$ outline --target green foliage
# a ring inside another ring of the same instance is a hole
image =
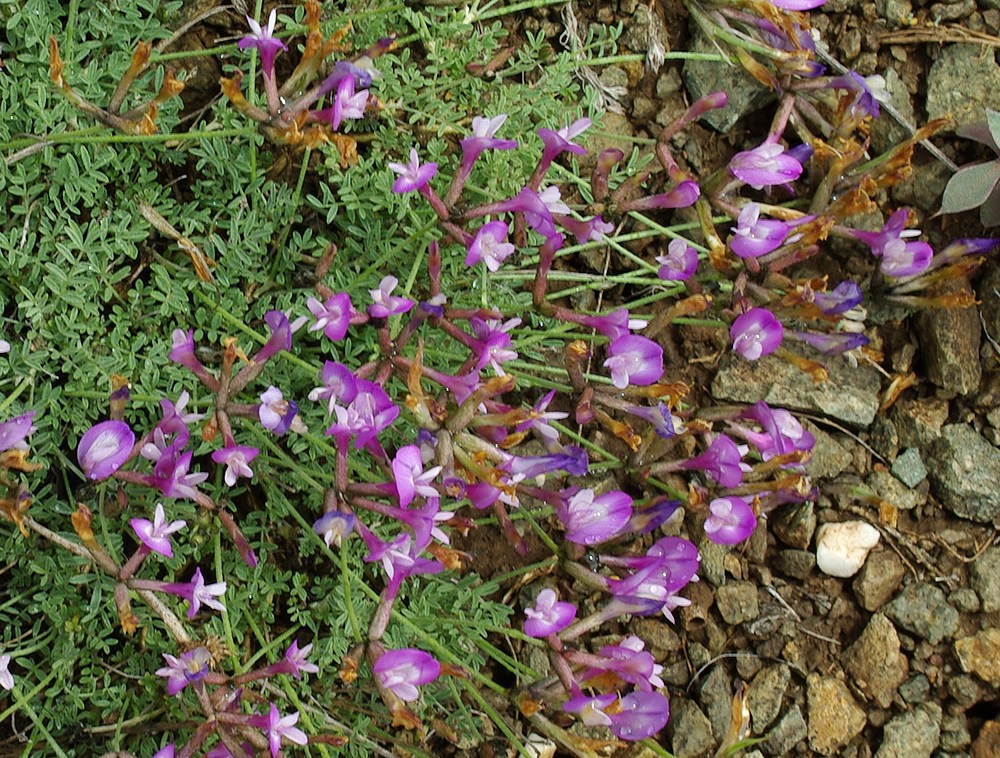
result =
[[[987,121],[963,126],[957,130],[957,134],[987,145],[999,155],[996,160],[962,166],[948,181],[941,202],[941,213],[950,214],[979,208],[981,221],[985,227],[1000,226],[1000,159],[1000,113],[987,108]]]

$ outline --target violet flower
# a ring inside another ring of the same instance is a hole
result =
[[[575,319],[577,323],[596,330],[613,341],[623,336],[630,334],[631,330],[644,328],[648,322],[637,319],[631,319],[629,311],[623,307],[602,316],[581,316]]]
[[[191,451],[183,452],[176,446],[170,446],[163,451],[154,467],[154,474],[151,483],[158,488],[166,498],[185,498],[194,500],[198,498],[197,485],[208,479],[208,473],[188,473],[193,456]],[[148,445],[142,449],[147,450]]]
[[[313,114],[316,119],[328,122],[332,130],[338,131],[344,120],[358,120],[364,117],[364,111],[369,98],[369,92],[365,89],[355,93],[355,81],[353,76],[345,76],[338,82],[336,92],[332,104],[328,107],[318,111]]]
[[[625,389],[628,385],[646,386],[656,383],[663,375],[663,349],[655,342],[639,335],[626,335],[616,338],[609,344],[607,352],[608,357],[603,366],[609,369],[613,385],[618,389]]]
[[[354,312],[349,295],[345,291],[329,297],[323,304],[317,299],[311,297],[307,299],[307,307],[316,319],[315,323],[309,327],[309,332],[322,330],[327,338],[335,342],[344,339]]]
[[[711,515],[705,520],[704,529],[709,539],[717,544],[724,545],[734,545],[745,541],[753,532],[757,523],[757,518],[746,497],[730,496],[712,500],[709,505]]]
[[[746,359],[753,361],[775,352],[781,344],[784,332],[781,322],[767,309],[755,307],[736,318],[731,326],[730,335],[733,341],[733,350]]]
[[[883,249],[880,264],[880,270],[886,276],[899,278],[919,275],[927,270],[933,257],[933,250],[929,244],[920,241],[906,242],[902,239],[894,239],[886,243]]]
[[[474,352],[478,354],[477,371],[490,365],[498,376],[506,376],[501,364],[517,359],[518,353],[511,347],[512,341],[509,332],[521,324],[521,318],[515,318],[502,322],[490,319],[486,320],[475,317],[468,320],[477,343]]]
[[[823,354],[829,356],[838,355],[868,344],[870,340],[867,336],[861,333],[850,332],[822,333],[799,331],[789,331],[786,335],[790,338],[807,344]]]
[[[567,418],[569,414],[564,412],[553,412],[546,410],[556,395],[555,390],[551,390],[538,401],[528,413],[527,419],[517,424],[514,431],[523,433],[530,429],[537,433],[547,445],[558,443],[558,431],[547,422]]]
[[[251,47],[256,48],[261,58],[262,72],[265,77],[274,78],[274,64],[278,52],[288,50],[287,45],[273,35],[276,21],[276,10],[272,9],[269,15],[267,26],[263,28],[256,20],[248,16],[245,17],[251,30],[251,34],[240,39],[238,43],[239,49],[244,50]]]
[[[656,663],[651,653],[645,650],[645,641],[634,635],[629,635],[615,645],[607,645],[601,648],[598,654],[603,660],[590,667],[580,678],[585,681],[595,678],[606,672],[612,673],[624,682],[631,684],[644,691],[650,691],[654,688],[661,688],[665,686],[660,676],[664,668]]]
[[[887,91],[884,77],[877,75],[863,77],[855,71],[849,70],[846,75],[835,77],[829,81],[829,87],[845,90],[854,97],[848,108],[851,118],[862,118],[867,117],[878,118],[880,114],[879,103],[891,101],[891,94]]]
[[[188,426],[203,419],[205,414],[191,413],[184,412],[190,399],[190,394],[185,390],[180,393],[175,404],[167,398],[161,399],[159,403],[161,408],[162,416],[156,428],[166,435],[174,434],[174,440],[183,447],[187,444],[190,436]]]
[[[323,514],[313,525],[313,531],[322,537],[328,548],[335,546],[339,549],[343,540],[354,530],[355,518],[354,514],[331,510]]]
[[[790,227],[780,220],[760,218],[760,205],[754,202],[746,204],[739,214],[737,226],[731,229],[734,234],[730,244],[732,251],[741,258],[756,258],[771,252],[782,245]]]
[[[109,420],[93,425],[82,437],[77,449],[77,459],[82,470],[89,479],[97,481],[108,478],[120,468],[129,456],[135,443],[135,435],[124,421]]]
[[[391,275],[387,275],[381,280],[377,289],[368,291],[374,303],[366,309],[373,318],[383,318],[408,312],[414,305],[414,301],[405,297],[395,296],[391,294],[398,284],[398,279]]]
[[[7,654],[0,655],[0,687],[8,691],[12,690],[14,683],[14,678],[9,669],[9,665],[11,660],[11,656]]]
[[[694,274],[698,264],[698,254],[684,239],[674,238],[669,244],[665,255],[657,256],[655,260],[661,265],[658,271],[658,278],[670,281],[686,281]]]
[[[387,165],[392,171],[399,175],[392,186],[392,192],[401,194],[419,190],[425,187],[436,173],[438,167],[436,163],[420,164],[419,155],[416,148],[411,148],[409,162],[405,164],[392,162]]]
[[[419,696],[417,687],[433,681],[440,675],[441,666],[429,653],[416,649],[406,648],[385,651],[373,665],[373,671],[381,686],[390,691],[402,701],[409,702],[417,700]]]
[[[0,424],[0,453],[10,450],[27,450],[24,440],[37,428],[32,425],[33,419],[37,412],[32,410],[1,423]]]
[[[509,230],[507,223],[498,220],[487,223],[479,228],[468,247],[468,253],[465,260],[466,266],[472,266],[481,261],[485,262],[487,269],[491,272],[496,272],[500,267],[505,259],[515,252],[515,246],[506,241]]]
[[[355,436],[355,448],[360,449],[374,442],[376,436],[393,422],[400,413],[399,407],[394,404],[382,388],[370,381],[358,379],[356,383],[357,393],[350,403],[345,407],[338,405],[334,406],[337,420],[325,433],[337,439],[338,444],[345,445],[351,436]]]
[[[297,640],[294,640],[284,654],[284,659],[279,663],[282,667],[286,667],[290,670],[282,673],[289,673],[296,679],[301,679],[303,673],[318,673],[319,669],[317,665],[308,661],[307,657],[311,653],[313,646],[312,642],[300,649]]]
[[[629,741],[637,741],[656,735],[669,721],[669,700],[662,693],[641,691],[631,693],[619,699],[617,711],[611,715],[611,723],[609,727],[612,733],[621,739]]]
[[[817,292],[813,294],[812,299],[821,312],[827,315],[842,315],[863,302],[863,297],[860,286],[852,280],[844,280],[829,292]]]
[[[558,633],[570,625],[577,615],[577,607],[572,603],[558,601],[558,596],[555,591],[549,588],[545,588],[539,592],[533,607],[526,608],[524,612],[527,619],[524,624],[524,633],[531,637],[542,638]]]
[[[749,466],[742,463],[742,456],[748,452],[748,447],[738,445],[729,437],[725,434],[717,434],[704,452],[697,456],[680,463],[680,468],[702,470],[710,480],[725,488],[737,487],[742,481],[743,473],[750,470]]]
[[[463,155],[461,169],[470,169],[482,152],[488,149],[505,150],[515,148],[518,144],[516,140],[509,140],[499,139],[494,136],[508,118],[507,114],[499,114],[491,118],[481,117],[474,117],[471,122],[472,130],[472,135],[461,140],[460,145]]]
[[[584,117],[556,131],[545,128],[540,128],[537,133],[543,142],[543,151],[538,164],[529,181],[530,185],[537,187],[546,172],[554,159],[564,152],[580,155],[586,154],[586,149],[572,141],[590,127],[592,122],[589,118]]]
[[[199,566],[195,571],[190,582],[182,583],[161,583],[155,588],[160,591],[168,593],[189,601],[189,608],[187,614],[188,618],[192,618],[196,615],[202,604],[219,611],[225,611],[226,609],[222,602],[216,599],[224,594],[227,588],[226,582],[220,582],[206,585]]]
[[[172,333],[172,346],[168,356],[169,360],[187,368],[204,381],[204,377],[209,377],[207,370],[196,357],[193,330],[175,329]]]
[[[771,4],[784,10],[797,11],[806,11],[814,9],[825,4],[826,0],[771,0]]]
[[[554,471],[561,470],[572,476],[585,476],[589,468],[589,459],[585,450],[581,447],[573,445],[567,445],[558,452],[540,456],[514,456],[503,466],[512,474],[515,481],[534,478]]]
[[[265,313],[264,320],[269,328],[270,336],[267,341],[253,357],[253,363],[262,364],[280,351],[290,351],[292,343],[292,333],[293,329],[286,315],[281,311],[273,310]],[[298,320],[295,325],[301,325]]]
[[[346,405],[352,402],[357,394],[357,379],[348,367],[340,363],[332,361],[325,361],[321,373],[322,387],[317,387],[310,391],[308,397],[310,401],[316,402],[322,399],[327,399],[328,413],[332,414],[337,404]]]
[[[435,499],[439,498],[439,492],[431,483],[441,470],[442,466],[436,466],[424,471],[420,448],[416,445],[409,445],[399,449],[396,454],[392,463],[393,477],[399,501],[400,507],[405,508],[418,496]]]
[[[272,758],[276,758],[281,750],[283,740],[296,745],[305,745],[309,742],[307,735],[295,726],[299,719],[299,715],[297,711],[282,717],[276,705],[272,702],[267,716],[255,716],[250,719],[250,724],[264,730],[267,735]]]
[[[617,696],[613,693],[590,696],[582,693],[579,689],[575,689],[573,696],[563,703],[563,710],[570,713],[575,713],[583,724],[590,726],[610,726],[612,722],[610,716],[604,711],[617,700]]]
[[[169,535],[178,531],[186,526],[186,521],[178,520],[167,523],[162,503],[157,503],[154,513],[154,519],[151,523],[148,519],[134,518],[130,520],[130,524],[139,540],[149,550],[169,558],[173,557],[172,547],[169,539]]]
[[[684,426],[680,419],[674,416],[668,406],[661,401],[657,406],[650,407],[646,406],[629,405],[627,411],[632,415],[641,418],[649,423],[657,435],[665,439],[669,439],[684,431]]]
[[[215,463],[226,466],[226,472],[224,476],[225,483],[230,487],[234,486],[238,478],[243,477],[248,479],[253,477],[253,472],[249,465],[260,452],[255,448],[236,444],[214,451],[211,456]]]
[[[777,456],[797,451],[811,451],[815,443],[815,436],[804,428],[795,416],[786,409],[772,408],[762,400],[741,413],[741,417],[757,421],[764,430],[764,435],[748,436],[745,430],[741,430],[745,437],[754,444],[765,461]]]
[[[785,153],[785,149],[782,145],[772,142],[766,142],[750,150],[737,153],[731,160],[728,167],[729,172],[739,180],[758,190],[766,186],[786,184],[799,178],[803,169],[801,163],[793,157]]]
[[[167,693],[172,696],[179,694],[187,685],[202,680],[209,672],[209,663],[211,659],[211,654],[206,647],[197,647],[191,650],[181,654],[179,658],[168,654],[162,654],[168,666],[159,668],[154,674],[167,678]]]
[[[295,420],[298,409],[296,402],[284,399],[282,391],[273,385],[260,395],[260,404],[258,408],[258,417],[262,426],[279,436],[286,434]]]
[[[618,535],[631,518],[632,512],[632,498],[625,493],[615,490],[596,497],[592,489],[587,488],[576,492],[564,503],[556,506],[556,514],[566,529],[565,537],[568,541],[585,545],[593,545],[608,541]]]

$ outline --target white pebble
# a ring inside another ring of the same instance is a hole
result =
[[[841,578],[848,578],[856,574],[862,567],[870,551],[879,542],[880,534],[876,528],[863,521],[849,521],[838,523],[830,523],[822,525],[817,532],[817,565],[821,571],[828,575]]]

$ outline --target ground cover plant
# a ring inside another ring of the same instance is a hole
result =
[[[4,557],[0,722],[11,723],[10,754],[181,756],[451,754],[488,748],[535,756],[545,743],[584,757],[639,744],[667,756],[658,736],[670,720],[670,693],[635,619],[673,617],[687,606],[706,544],[735,551],[766,530],[770,512],[820,496],[804,469],[816,440],[791,411],[764,403],[713,405],[675,362],[668,333],[678,324],[706,329],[705,361],[731,354],[751,364],[774,354],[822,385],[835,365],[880,365],[882,358],[866,313],[961,307],[975,299],[960,283],[994,247],[992,239],[958,238],[934,251],[905,207],[888,207],[884,190],[908,176],[914,149],[943,125],[933,122],[880,155],[868,149],[884,81],[824,70],[809,29],[810,2],[687,3],[691,21],[718,46],[714,53],[668,53],[652,41],[648,57],[617,55],[621,27],[578,29],[570,15],[558,50],[539,32],[511,41],[505,18],[556,3],[441,5],[307,2],[274,8],[259,2],[246,13],[177,2],[2,2],[6,33],[0,142],[4,149],[0,442]],[[725,90],[697,97],[649,142],[615,141],[600,124],[615,95],[591,70],[619,60],[657,68],[667,56],[739,66],[778,95],[768,123],[722,163],[700,172],[674,153],[677,139],[701,118],[728,105]],[[754,743],[742,690],[718,753],[734,754]],[[233,32],[208,49],[189,34],[224,15]],[[886,406],[908,385],[904,371],[887,377]]]

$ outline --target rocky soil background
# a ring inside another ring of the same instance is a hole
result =
[[[776,512],[743,550],[731,552],[704,540],[702,582],[689,587],[692,606],[681,610],[676,627],[648,618],[635,626],[663,662],[673,704],[665,745],[679,758],[713,755],[729,728],[733,694],[742,681],[748,684],[753,736],[764,738],[746,757],[823,755],[847,758],[984,758],[1000,756],[1000,552],[996,528],[1000,517],[1000,343],[1000,262],[992,261],[973,284],[981,305],[975,308],[923,313],[912,319],[900,313],[870,314],[879,327],[887,370],[914,378],[899,395],[877,368],[830,362],[830,382],[822,385],[775,357],[748,364],[715,345],[716,359],[704,362],[715,337],[690,327],[673,332],[675,369],[718,403],[765,401],[802,412],[818,442],[808,470],[823,492],[817,503]],[[909,133],[909,127],[949,113],[961,124],[984,119],[986,106],[1000,110],[1000,1],[831,0],[811,16],[835,63],[885,77],[897,117],[886,116],[872,128],[873,149],[881,150]],[[757,144],[769,117],[769,94],[737,68],[669,61],[656,73],[637,63],[594,70],[601,88],[618,95],[621,112],[604,118],[602,132],[651,138],[695,97],[719,88],[729,91],[731,106],[677,138],[676,149],[696,171],[717,168],[735,151]],[[624,23],[619,52],[645,53],[652,33],[676,50],[713,50],[689,28],[683,6],[671,0],[573,3],[577,25]],[[911,179],[894,188],[882,207],[915,207],[932,244],[967,236],[988,236],[975,214],[932,218],[952,169],[921,149]],[[830,576],[817,566],[817,555],[845,529],[853,546],[861,523],[877,529],[878,543],[870,552],[857,548],[862,569],[849,579]],[[513,18],[512,34],[541,30],[558,45],[567,21],[556,9]],[[974,145],[944,134],[934,140],[946,157],[958,165],[983,157]]]

